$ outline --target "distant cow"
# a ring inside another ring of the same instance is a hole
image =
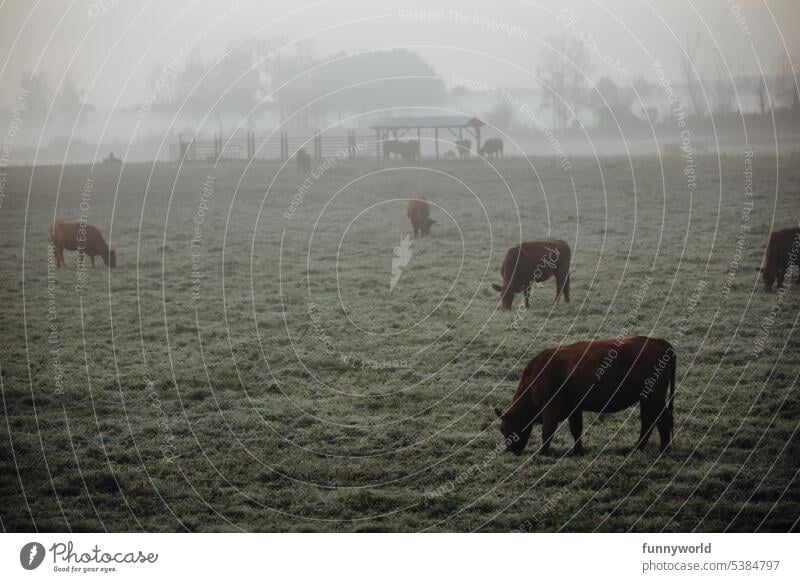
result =
[[[406,148],[404,143],[398,140],[387,140],[382,143],[383,149],[383,157],[386,159],[390,158],[393,155],[400,157],[405,157],[406,152]]]
[[[405,161],[409,161],[418,160],[420,157],[420,146],[418,141],[414,140],[405,141],[393,140],[388,140],[383,142],[383,154],[384,158],[390,158],[392,155],[400,157]]]
[[[311,162],[311,156],[306,152],[305,148],[300,148],[296,154],[296,158],[298,169],[303,172],[307,172],[310,170]]]
[[[411,199],[408,204],[406,213],[412,224],[414,232],[414,237],[430,235],[430,226],[437,221],[430,219],[430,204],[426,201],[422,199]]]
[[[420,143],[416,140],[410,140],[404,143],[405,150],[405,154],[403,156],[404,161],[414,161],[420,159]]]
[[[468,139],[462,139],[460,140],[456,140],[455,144],[458,150],[461,160],[467,160],[470,158],[471,148],[471,141]]]
[[[501,430],[509,451],[520,455],[527,444],[534,424],[542,424],[542,454],[548,454],[551,441],[559,423],[567,418],[574,441],[573,454],[583,454],[582,437],[582,411],[609,413],[624,410],[638,403],[640,407],[641,429],[636,447],[640,450],[644,448],[654,428],[658,428],[661,452],[669,447],[673,434],[673,402],[675,386],[677,355],[667,340],[638,336],[632,337],[581,342],[544,350],[534,357],[525,368],[511,403],[504,411],[494,408],[501,421]]]
[[[788,228],[771,233],[769,238],[765,256],[761,267],[757,269],[761,271],[765,289],[770,292],[774,283],[777,279],[778,288],[782,286],[786,274],[792,265],[800,265],[800,228]],[[797,283],[800,284],[800,269],[798,269],[798,276]]]
[[[492,138],[486,140],[479,150],[479,155],[485,158],[503,158],[503,141],[499,138]]]
[[[115,251],[111,250],[105,242],[101,233],[96,227],[78,222],[67,222],[63,220],[58,220],[49,226],[49,236],[54,249],[57,266],[65,265],[63,253],[64,249],[78,252],[90,257],[93,268],[95,264],[94,257],[100,255],[105,264],[111,268],[116,268],[116,258]]]
[[[565,302],[569,304],[569,295],[571,250],[566,242],[561,240],[527,241],[508,250],[501,265],[502,285],[491,284],[493,289],[501,293],[501,301],[503,309],[511,309],[514,295],[520,292],[524,294],[525,308],[529,307],[530,288],[532,284],[542,282],[555,275],[556,285],[556,296],[555,300],[557,304],[563,294]]]

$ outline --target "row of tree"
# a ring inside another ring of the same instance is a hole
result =
[[[443,79],[416,53],[403,49],[335,55],[322,59],[307,42],[290,44],[278,39],[240,42],[213,62],[181,58],[153,70],[149,79],[148,110],[172,114],[178,109],[205,114],[211,110],[219,121],[228,116],[251,118],[267,111],[284,122],[301,127],[318,127],[326,120],[382,109],[441,105],[449,98]],[[591,112],[592,122],[602,127],[643,123],[646,117],[653,121],[664,114],[645,102],[655,89],[641,77],[626,85],[619,85],[607,75],[592,82],[593,62],[587,47],[577,39],[566,34],[549,39],[549,46],[541,51],[538,75],[541,82],[538,107],[549,113],[552,130],[565,131],[581,119],[582,112]],[[721,58],[699,76],[696,69],[701,43],[700,36],[688,37],[678,53],[677,62],[682,73],[681,88],[687,115],[699,118],[728,115],[739,110],[738,95],[743,90],[756,98],[761,115],[783,108],[800,114],[800,96],[789,58],[776,59],[770,71],[750,77],[732,74]],[[55,92],[42,73],[24,76],[23,85],[28,91],[28,111],[33,115],[44,114],[52,104],[56,115],[72,119],[82,108],[83,96],[70,77]],[[525,123],[506,100],[500,100],[483,115],[490,123],[506,130]]]
[[[644,104],[654,88],[640,77],[628,86],[619,86],[607,75],[594,82],[588,81],[593,69],[589,49],[578,39],[565,34],[550,40],[547,47],[542,50],[538,72],[543,92],[543,105],[552,115],[552,129],[563,131],[580,118],[580,112],[588,109],[594,114],[599,126],[627,125],[641,123],[647,118],[657,123],[660,111]],[[800,115],[800,91],[791,61],[787,55],[781,55],[773,62],[771,70],[748,76],[738,67],[730,67],[719,54],[714,64],[699,71],[701,36],[688,36],[678,51],[676,61],[682,74],[680,81],[686,102],[684,106],[687,116],[701,120],[713,114],[717,119],[744,110],[739,102],[742,95],[756,95],[760,114],[764,116],[780,108]],[[505,106],[501,103],[496,108],[501,111]]]

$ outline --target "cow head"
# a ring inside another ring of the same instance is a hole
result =
[[[500,429],[506,444],[506,452],[510,452],[518,456],[521,455],[529,440],[535,419],[539,417],[536,413],[532,418],[527,418],[528,414],[522,415],[509,408],[503,411],[496,407],[494,408],[495,413],[500,419]]]
[[[116,268],[116,254],[114,250],[109,250],[108,257],[108,261],[105,263],[111,268]]]
[[[426,218],[422,224],[421,228],[422,230],[422,234],[425,235],[429,235],[430,233],[430,229],[431,225],[435,223],[436,221],[429,218]]]

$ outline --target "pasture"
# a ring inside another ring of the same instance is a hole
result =
[[[745,195],[750,158],[743,152],[685,160],[677,155],[570,159],[567,170],[557,158],[430,162],[314,161],[310,178],[291,163],[160,164],[9,168],[0,213],[3,428],[0,520],[5,531],[784,531],[797,529],[800,515],[798,353],[799,288],[766,294],[756,273],[770,229],[796,224],[800,216],[800,155],[753,155],[754,195]],[[632,334],[665,337],[678,349],[675,443],[663,457],[654,438],[644,453],[632,452],[639,431],[638,408],[607,416],[584,416],[584,457],[568,456],[573,441],[565,422],[560,425],[550,456],[538,456],[539,426],[522,457],[500,453],[501,437],[493,406],[507,406],[526,361],[547,345]],[[556,305],[553,279],[533,290],[530,309],[499,310],[500,262],[510,245],[551,237],[566,240],[572,248],[571,303]],[[118,269],[76,270],[76,253],[65,253],[66,268],[54,271],[46,227],[55,216],[78,220],[83,214],[98,227],[117,254]],[[411,226],[405,215],[407,199],[422,196],[432,204],[432,236],[402,243]],[[394,248],[405,244],[409,260],[393,273]]]

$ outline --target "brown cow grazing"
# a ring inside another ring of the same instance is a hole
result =
[[[485,158],[503,158],[503,141],[499,138],[492,138],[486,140],[479,150],[479,155]]]
[[[429,219],[430,213],[430,204],[426,201],[422,199],[411,199],[408,204],[406,212],[407,216],[411,221],[414,232],[414,237],[429,235],[431,225],[437,221]]]
[[[57,266],[65,265],[63,253],[64,249],[79,252],[79,258],[82,254],[91,258],[93,268],[95,264],[95,256],[100,255],[107,267],[116,268],[116,256],[115,251],[111,250],[105,242],[101,233],[96,227],[78,222],[69,222],[62,220],[58,220],[49,226],[49,236],[54,249]]]
[[[469,160],[471,151],[471,141],[468,139],[462,139],[454,141],[458,150],[461,160]]]
[[[305,148],[300,148],[296,154],[297,164],[299,171],[306,172],[310,171],[311,161],[311,156],[306,152]]]
[[[534,424],[542,424],[542,453],[547,454],[559,422],[567,419],[574,441],[573,454],[583,454],[582,437],[582,411],[609,413],[624,410],[638,403],[640,407],[641,429],[636,448],[643,450],[654,428],[658,429],[662,453],[669,447],[673,434],[673,404],[677,355],[669,342],[661,339],[637,336],[631,337],[581,342],[544,350],[532,359],[525,368],[510,406],[503,411],[495,407],[495,412],[501,419],[501,431],[507,443],[507,451],[520,455],[527,444]]]
[[[532,284],[542,282],[555,275],[556,285],[556,294],[555,303],[559,302],[561,295],[569,304],[569,295],[571,250],[566,242],[561,240],[527,241],[508,250],[501,266],[502,285],[492,284],[492,288],[502,294],[501,303],[504,310],[511,309],[515,293],[524,293],[524,304],[527,309],[530,305],[530,291]]]
[[[785,276],[792,265],[800,266],[800,228],[795,227],[781,230],[771,233],[767,245],[766,253],[761,267],[756,269],[761,271],[765,289],[770,292],[776,279],[779,287],[783,286]],[[800,269],[798,269],[797,284],[800,284]]]

